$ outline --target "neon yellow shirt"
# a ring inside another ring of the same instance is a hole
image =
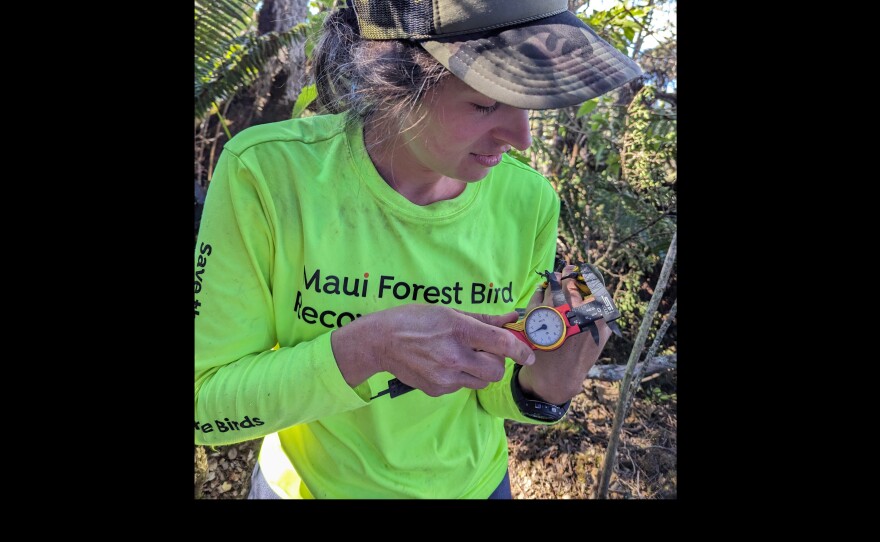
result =
[[[505,418],[531,423],[544,423],[523,416],[512,400],[509,384],[514,363],[508,358],[505,378],[479,391],[465,389],[435,398],[416,390],[392,399],[388,394],[370,401],[395,375],[382,371],[353,389],[343,379],[330,348],[330,332],[360,316],[407,303],[443,305],[471,312],[501,314],[526,305],[541,278],[535,272],[553,268],[560,201],[548,181],[534,170],[507,155],[482,181],[470,183],[458,197],[424,206],[415,205],[386,185],[365,152],[361,125],[344,126],[342,115],[327,115],[250,127],[234,137],[224,148],[206,198],[195,255],[195,443],[219,446],[265,436],[259,463],[272,488],[287,498],[486,498],[499,484],[507,469],[507,442],[503,424]]]

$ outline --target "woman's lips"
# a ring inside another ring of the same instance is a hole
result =
[[[493,167],[499,164],[503,156],[500,154],[487,155],[471,153],[472,155],[478,163],[485,167]]]

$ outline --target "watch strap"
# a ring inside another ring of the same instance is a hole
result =
[[[525,394],[519,384],[518,375],[522,367],[521,365],[517,364],[514,369],[511,381],[511,390],[514,401],[522,414],[530,418],[548,422],[555,421],[562,419],[570,406],[571,400],[561,405],[554,404],[539,400],[525,397]]]

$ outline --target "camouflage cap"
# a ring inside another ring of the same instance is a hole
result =
[[[407,39],[416,41],[445,67],[471,87],[495,100],[523,109],[550,109],[579,104],[616,88],[643,74],[638,65],[601,38],[568,9],[568,0],[350,0],[357,16],[360,35],[365,39]]]

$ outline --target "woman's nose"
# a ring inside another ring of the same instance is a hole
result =
[[[495,137],[505,143],[510,145],[518,150],[522,151],[526,149],[530,146],[532,141],[529,123],[528,110],[516,108],[502,103],[502,113],[499,117],[501,121],[494,132]]]

